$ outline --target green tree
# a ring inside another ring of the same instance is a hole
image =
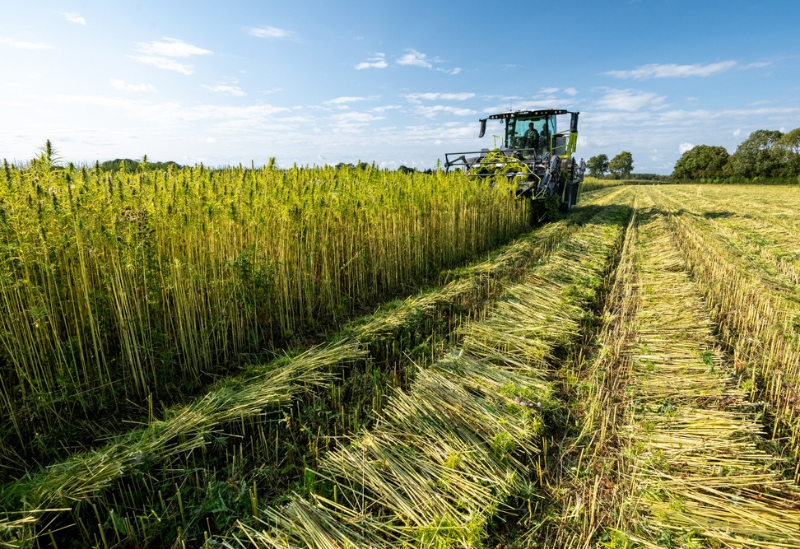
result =
[[[612,159],[608,164],[608,168],[612,175],[616,179],[623,179],[629,176],[633,170],[633,158],[631,153],[627,151],[623,151]]]
[[[785,166],[783,175],[790,176],[796,175],[800,176],[800,132],[800,128],[796,128],[783,136],[779,141],[779,145],[784,149]],[[800,181],[800,177],[797,180]]]
[[[723,147],[717,146],[699,145],[691,149],[683,154],[676,164],[672,176],[677,179],[694,179],[723,177],[725,174],[725,170],[729,157],[727,150]]]
[[[758,176],[773,177],[782,175],[785,167],[785,150],[779,143],[783,135],[779,130],[756,130],[744,141],[738,146],[736,151],[730,158],[730,168],[733,174],[750,178]]]
[[[778,143],[786,148],[788,152],[796,154],[800,154],[800,128],[797,128],[782,136],[778,142]]]
[[[591,157],[586,164],[592,177],[601,177],[608,171],[609,161],[607,155],[603,154],[599,154],[599,155]]]

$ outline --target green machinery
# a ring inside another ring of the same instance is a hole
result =
[[[487,120],[497,120],[504,124],[504,136],[494,136],[502,139],[502,145],[491,150],[487,148],[472,152],[446,153],[445,170],[461,169],[471,176],[486,177],[501,175],[514,179],[517,183],[516,196],[529,198],[538,202],[557,201],[562,211],[569,212],[577,200],[579,187],[585,175],[586,165],[584,160],[577,161],[573,156],[577,145],[579,112],[549,109],[545,110],[522,110],[496,114],[480,120],[481,126],[479,137],[485,136]],[[569,114],[569,130],[559,131],[557,125],[557,117]]]

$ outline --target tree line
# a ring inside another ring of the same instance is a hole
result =
[[[736,179],[771,178],[789,178],[800,177],[800,127],[785,134],[776,130],[756,130],[738,146],[734,154],[729,154],[723,146],[698,145],[685,152],[677,162],[672,175],[673,180],[712,180],[724,178]]]
[[[626,179],[630,177],[633,171],[634,163],[632,155],[629,151],[623,151],[610,160],[605,154],[600,154],[592,157],[586,162],[590,177],[603,178],[607,172],[612,179]]]

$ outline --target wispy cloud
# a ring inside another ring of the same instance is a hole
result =
[[[742,69],[751,69],[767,67],[773,64],[770,62],[755,62],[743,66]]]
[[[597,101],[597,106],[606,109],[633,112],[645,107],[656,108],[663,108],[666,97],[652,92],[644,92],[639,90],[629,89],[620,90],[616,89],[608,89],[603,97]]]
[[[471,109],[440,105],[433,106],[420,106],[416,108],[416,112],[427,117],[433,117],[441,113],[452,114],[458,116],[470,116],[478,114],[477,112]]]
[[[245,27],[245,31],[249,34],[261,38],[288,38],[296,36],[295,32],[290,31],[271,26],[264,26],[260,27]]]
[[[31,42],[19,41],[9,38],[0,36],[0,44],[20,49],[37,50],[47,50],[56,49],[53,45],[41,42]]]
[[[240,87],[234,86],[223,85],[211,86],[203,84],[201,87],[213,92],[219,92],[223,93],[227,95],[238,96],[245,96],[246,94]]]
[[[372,100],[377,98],[377,96],[370,97],[348,96],[344,96],[323,102],[326,104],[341,105],[341,104]]]
[[[540,89],[539,93],[542,94],[547,95],[551,95],[559,91],[559,88],[555,87],[547,87],[549,88],[544,88]]]
[[[129,92],[143,92],[154,93],[158,91],[152,84],[131,84],[118,79],[110,78],[109,82],[112,88],[122,91]]]
[[[459,66],[451,69],[446,69],[439,67],[434,67],[434,63],[438,64],[443,63],[443,60],[437,57],[431,59],[425,54],[413,49],[408,49],[406,54],[397,59],[396,64],[404,66],[417,66],[453,75],[459,74],[462,70]]]
[[[427,100],[431,101],[438,100],[454,100],[463,101],[475,97],[475,93],[464,92],[456,93],[447,93],[429,92],[427,93],[412,93],[405,96],[409,102],[415,103],[419,103],[423,100]]]
[[[564,91],[567,95],[574,96],[578,93],[576,89],[577,88],[571,87],[570,88],[566,88]]]
[[[188,57],[194,55],[209,55],[213,53],[212,51],[205,49],[186,43],[181,40],[167,37],[163,37],[162,41],[154,41],[147,43],[139,43],[138,51],[144,54],[148,55],[164,57]]]
[[[703,77],[729,70],[738,64],[733,60],[720,62],[708,64],[693,64],[689,65],[667,64],[650,64],[642,66],[632,70],[607,71],[605,74],[623,79],[633,79],[640,80],[652,78],[665,78],[699,76]]]
[[[165,37],[160,41],[154,41],[147,43],[138,43],[138,52],[145,54],[140,56],[128,56],[133,59],[165,70],[169,70],[181,73],[187,75],[193,74],[194,70],[192,65],[180,63],[170,58],[183,58],[195,55],[209,55],[213,53],[212,51],[195,46],[178,39]]]
[[[87,26],[86,20],[81,16],[71,13],[64,13],[63,15],[67,21],[73,23],[78,24],[83,26]]]
[[[686,142],[684,143],[680,143],[679,147],[678,147],[680,154],[683,154],[687,152],[695,147],[695,145],[691,143]]]
[[[392,110],[400,109],[403,107],[400,105],[387,105],[385,106],[381,106],[370,109],[373,112],[383,113]]]
[[[417,66],[430,69],[434,67],[427,59],[427,55],[413,49],[409,49],[407,54],[404,55],[397,60],[397,64],[407,66]]]
[[[384,53],[376,53],[374,57],[368,58],[368,60],[364,62],[357,64],[355,67],[356,70],[361,70],[371,68],[378,68],[380,69],[385,68],[389,65],[386,62]]]
[[[191,75],[194,71],[192,65],[185,65],[164,57],[142,56],[128,56],[131,58],[146,64],[154,66],[161,69],[175,71],[187,75]]]

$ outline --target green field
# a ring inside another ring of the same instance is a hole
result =
[[[405,174],[369,168],[247,168],[114,171],[62,169],[43,161],[25,168],[7,166],[0,177],[0,399],[0,547],[477,547],[800,547],[800,243],[798,186],[622,185],[588,180],[573,212],[543,225],[532,225],[529,205],[513,199],[513,184],[471,179],[459,174]]]

